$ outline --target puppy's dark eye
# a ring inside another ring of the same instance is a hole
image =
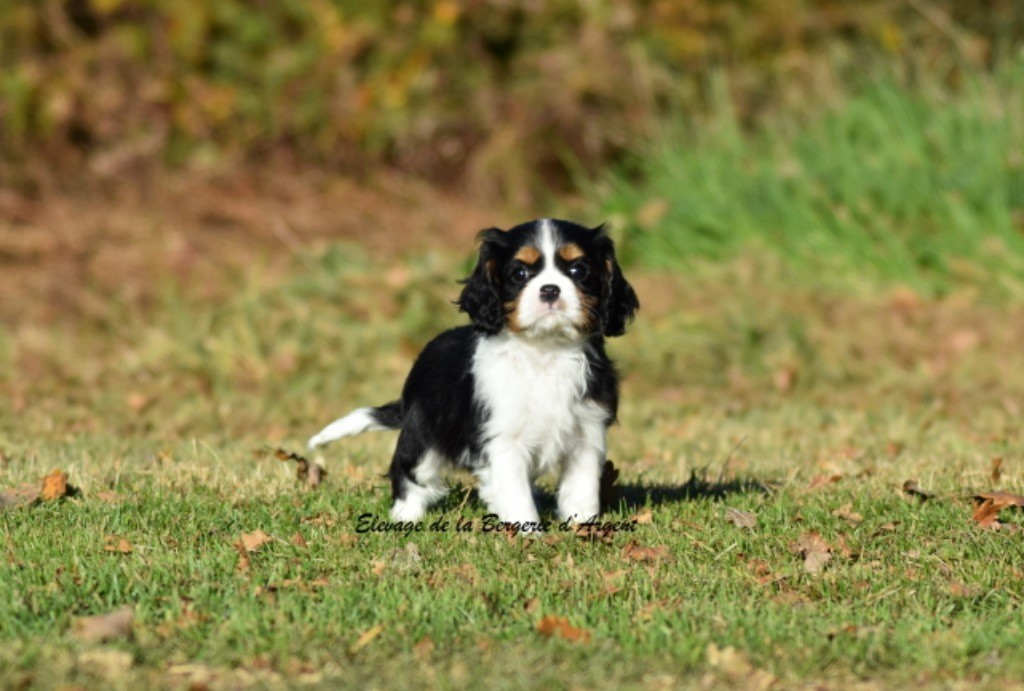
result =
[[[511,270],[509,276],[512,281],[519,283],[526,282],[530,276],[530,271],[525,265],[518,265]]]
[[[579,281],[585,279],[589,274],[589,268],[585,262],[579,261],[569,266],[567,270],[568,276],[574,280]]]

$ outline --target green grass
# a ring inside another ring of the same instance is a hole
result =
[[[626,255],[648,264],[670,268],[699,258],[723,259],[751,246],[781,255],[797,271],[854,284],[881,281],[905,283],[935,293],[968,283],[993,294],[1024,296],[1024,157],[1024,106],[1016,96],[1024,85],[1024,62],[1018,57],[991,74],[972,73],[958,89],[921,77],[910,90],[890,77],[875,77],[829,112],[775,117],[757,133],[739,131],[726,104],[716,119],[692,128],[672,128],[623,171],[610,177],[592,193],[606,214],[615,220]]]
[[[295,449],[323,423],[346,410],[392,397],[423,339],[460,318],[450,304],[461,259],[436,256],[399,262],[401,276],[351,247],[332,247],[297,258],[290,277],[270,279],[257,268],[237,278],[237,296],[217,306],[172,290],[149,312],[40,334],[28,327],[9,331],[5,383],[31,402],[0,422],[4,486],[36,480],[57,466],[68,471],[81,497],[0,513],[0,684],[116,688],[193,683],[287,686],[299,683],[519,687],[539,684],[601,688],[744,683],[758,669],[786,684],[1005,682],[1022,674],[1020,533],[974,528],[966,495],[989,486],[990,458],[1004,457],[1003,489],[1022,490],[1018,400],[1022,400],[1021,312],[960,297],[931,302],[900,291],[869,297],[809,289],[765,257],[742,258],[683,277],[632,270],[645,308],[630,334],[611,345],[626,374],[621,424],[612,430],[610,454],[622,472],[623,501],[606,518],[623,520],[650,506],[654,520],[602,543],[558,533],[548,542],[480,533],[356,534],[356,521],[364,511],[385,516],[389,501],[384,472],[394,435],[367,435],[327,449],[328,482],[318,489],[298,488],[287,465],[254,452],[269,444]],[[84,644],[72,634],[74,618],[134,606],[134,638],[107,644]],[[837,551],[820,575],[807,573],[792,544],[816,531]],[[535,627],[545,615],[563,616],[592,635],[587,644],[544,638]],[[484,509],[458,487],[434,517],[481,519]],[[234,541],[258,529],[273,537],[240,573]],[[921,505],[901,498],[899,488],[910,477],[944,496]],[[665,557],[652,563],[630,561],[624,551],[631,540],[641,547],[666,547]],[[757,513],[757,527],[745,531],[723,520],[727,506]],[[105,552],[108,535],[129,541],[131,554]],[[840,474],[839,483],[808,492],[813,477]],[[864,521],[854,524],[831,513],[849,503]],[[121,497],[112,504],[96,497],[110,488]],[[359,637],[378,626],[381,632],[360,648]]]
[[[365,510],[383,514],[389,502],[379,488],[344,484],[321,491],[212,489],[197,481],[191,488],[169,489],[151,481],[121,482],[122,502],[112,505],[88,498],[8,513],[3,526],[9,554],[0,572],[10,594],[0,606],[4,684],[113,683],[127,689],[145,679],[174,680],[186,662],[223,680],[253,668],[275,683],[288,683],[302,670],[328,682],[424,683],[441,686],[481,683],[509,689],[535,684],[640,685],[660,674],[686,684],[708,673],[728,679],[730,670],[708,667],[708,646],[735,647],[753,665],[785,681],[879,679],[892,684],[916,680],[1009,679],[1023,674],[1019,535],[971,529],[963,502],[907,503],[879,482],[857,483],[807,494],[795,485],[770,494],[739,492],[717,503],[701,498],[655,503],[652,523],[603,544],[556,532],[552,541],[515,539],[481,533],[355,534],[355,518]],[[86,663],[88,646],[67,635],[71,617],[108,611],[125,604],[136,607],[135,639],[106,646],[130,654],[133,668],[108,680]],[[790,546],[809,531],[817,531],[838,551],[822,574],[807,574]],[[547,639],[534,631],[538,619],[549,614],[564,616],[593,636],[589,644]],[[232,541],[259,528],[275,539],[252,556],[251,570],[240,574]],[[667,549],[667,556],[652,564],[627,561],[622,554],[627,540]],[[754,511],[759,523],[744,531],[722,519],[726,506]],[[125,538],[134,546],[131,555],[103,551],[107,534]],[[830,513],[847,502],[864,518],[857,526]],[[381,633],[363,648],[352,650],[362,633],[380,625]],[[262,590],[290,579],[316,585]],[[434,644],[429,655],[414,647],[428,638]],[[480,507],[470,505],[463,515],[480,520]],[[628,517],[637,506],[612,511],[611,517]],[[419,558],[407,559],[409,543],[417,547]],[[290,544],[301,533],[308,547]]]

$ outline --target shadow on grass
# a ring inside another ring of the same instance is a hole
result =
[[[607,504],[602,501],[602,510],[634,511],[645,506],[657,506],[696,500],[708,500],[719,501],[735,494],[770,494],[775,490],[772,484],[754,478],[708,479],[706,475],[693,470],[689,479],[685,483],[676,485],[636,483],[616,484],[615,494]]]
[[[694,470],[687,482],[680,484],[651,484],[640,482],[602,485],[601,512],[633,512],[646,506],[654,507],[697,500],[719,501],[736,494],[772,494],[776,488],[774,484],[753,478],[708,479],[706,472]],[[472,485],[459,483],[452,486],[452,490],[435,509],[446,512],[465,507],[484,508],[477,491]],[[557,498],[553,492],[543,488],[534,488],[534,498],[541,513],[555,513],[557,506]]]

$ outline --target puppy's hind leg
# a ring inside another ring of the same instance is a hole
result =
[[[345,437],[360,434],[364,432],[392,429],[400,429],[402,425],[402,406],[400,400],[381,406],[360,408],[332,422],[311,438],[308,443],[308,448],[312,450]]]
[[[398,521],[419,521],[430,507],[448,493],[442,473],[446,464],[444,456],[411,440],[404,432],[399,439],[389,472],[392,483],[394,503],[391,510],[392,519]]]

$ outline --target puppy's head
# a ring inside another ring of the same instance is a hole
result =
[[[579,340],[594,334],[617,336],[623,334],[639,305],[635,292],[623,276],[615,257],[614,246],[603,226],[591,229],[567,221],[543,219],[522,224],[506,231],[494,228],[483,231],[478,236],[481,243],[479,259],[473,274],[466,280],[458,304],[480,330],[492,334],[508,330],[526,338],[566,340]]]

